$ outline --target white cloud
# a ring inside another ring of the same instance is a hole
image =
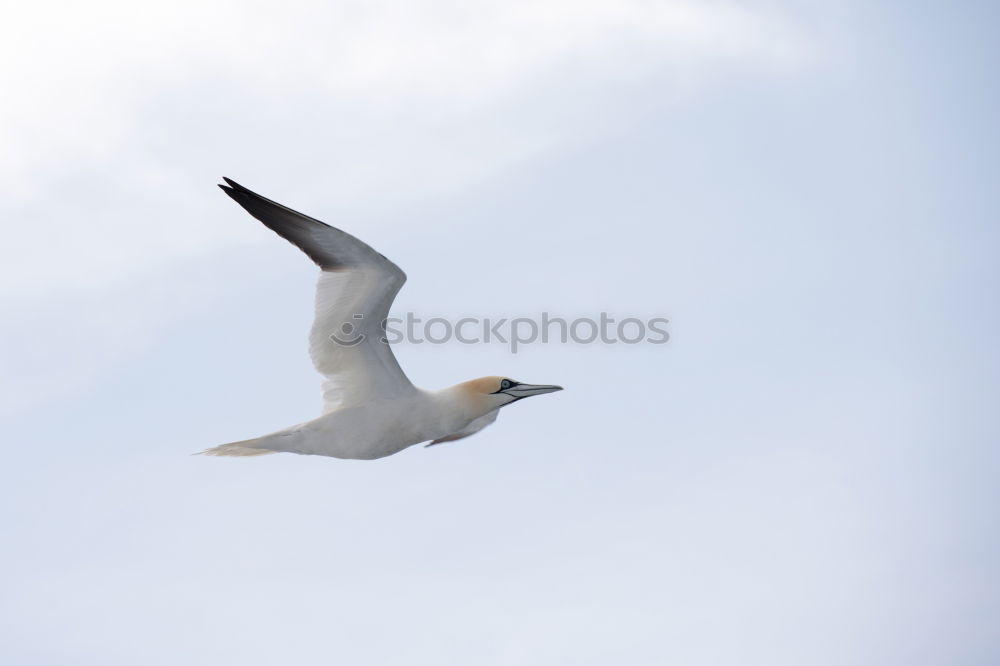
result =
[[[733,3],[614,1],[485,2],[476,4],[438,0],[432,2],[246,3],[239,2],[143,4],[119,2],[22,6],[0,31],[0,86],[11,92],[0,111],[0,188],[8,224],[0,284],[27,283],[46,290],[106,284],[180,255],[237,241],[229,232],[204,224],[212,177],[266,173],[269,182],[288,187],[299,181],[329,190],[323,200],[370,210],[457,187],[550,149],[599,131],[618,109],[613,98],[662,69],[672,70],[675,84],[710,67],[770,68],[797,64],[808,51],[790,21]],[[184,191],[186,201],[163,200],[162,191]]]

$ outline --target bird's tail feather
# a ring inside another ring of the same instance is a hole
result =
[[[256,456],[270,454],[276,452],[254,445],[259,443],[265,438],[257,438],[229,443],[207,449],[195,455],[224,456],[241,457]]]

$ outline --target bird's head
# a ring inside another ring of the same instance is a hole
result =
[[[562,387],[554,385],[539,385],[522,383],[509,378],[497,376],[490,376],[469,381],[459,385],[465,393],[476,400],[489,405],[492,410],[528,397],[562,390]]]

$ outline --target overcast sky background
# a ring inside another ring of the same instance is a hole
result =
[[[0,662],[12,664],[380,664],[987,665],[1000,659],[998,327],[997,8],[989,2],[634,1],[430,2],[50,3],[10,7],[0,28],[0,222],[0,345],[4,462],[0,475]],[[410,276],[393,312],[449,316],[666,316],[669,345],[534,345],[513,356],[504,345],[399,345],[395,352],[414,383],[435,388],[489,373],[566,386],[566,391],[506,408],[495,425],[469,440],[370,462],[281,455],[252,459],[190,457],[192,451],[274,430],[318,414],[320,385],[305,353],[315,271],[307,259],[243,212],[214,186],[223,175],[357,235],[398,263]]]

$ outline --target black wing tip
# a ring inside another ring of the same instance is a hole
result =
[[[222,178],[228,185],[223,185],[219,184],[219,187],[235,200],[240,203],[247,202],[255,202],[279,208],[287,208],[262,196],[227,177]],[[300,212],[296,214],[301,216]]]
[[[349,264],[326,254],[318,248],[314,247],[308,237],[314,227],[334,229],[328,225],[318,220],[311,218],[270,200],[240,185],[228,177],[222,177],[226,184],[217,184],[220,189],[255,218],[300,249],[324,271],[336,271],[349,269]]]
[[[225,185],[218,184],[218,187],[232,199],[241,205],[245,207],[244,203],[249,199],[240,191]]]
[[[240,194],[260,199],[264,199],[264,198],[233,180],[227,177],[222,177],[226,184],[226,185],[219,184],[219,187],[232,196],[236,194]]]
[[[221,178],[232,188],[236,190],[249,191],[249,190],[233,180],[227,177]]]
[[[222,177],[228,185],[218,184],[218,187],[233,199],[239,203],[257,201],[269,202],[268,200],[228,178]]]

